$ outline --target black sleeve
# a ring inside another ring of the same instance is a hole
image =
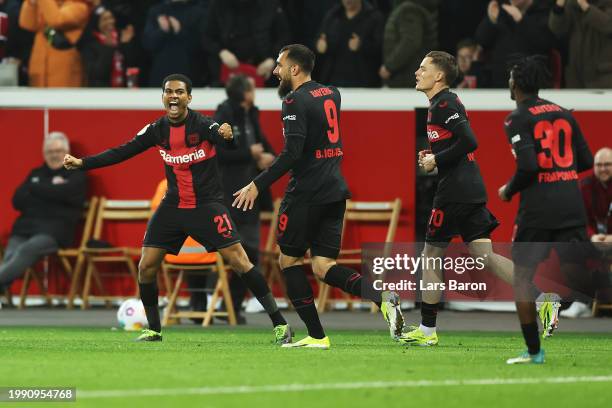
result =
[[[126,160],[142,152],[155,145],[155,141],[153,127],[156,125],[148,124],[131,140],[124,144],[114,148],[109,149],[99,154],[83,158],[83,170],[89,170],[112,165]]]
[[[505,121],[505,129],[507,137],[511,144],[514,157],[515,156],[517,165],[515,173],[506,185],[505,194],[510,197],[523,190],[532,184],[537,179],[538,165],[534,142],[532,134],[528,127],[517,118],[512,119]]]
[[[252,161],[252,156],[250,152],[250,148],[244,143],[239,143],[238,141],[234,141],[234,149],[231,148],[232,146],[225,143],[218,144],[217,152],[218,158],[221,163],[243,163]],[[225,104],[220,104],[217,109],[214,116],[214,120],[218,123],[227,123],[234,124],[233,116],[230,107]]]
[[[283,150],[280,154],[274,161],[270,167],[261,173],[255,178],[254,182],[257,188],[260,192],[267,188],[291,169],[293,165],[301,156],[304,146],[305,138],[297,135],[291,135],[286,137],[286,142]]]
[[[592,153],[587,143],[577,122],[574,119],[573,124],[575,145],[576,153],[576,166],[578,172],[582,172],[593,168],[594,161]]]
[[[219,133],[220,125],[212,118],[208,116],[201,115],[200,124],[201,128],[200,130],[203,137],[211,142],[216,145],[223,145],[223,147],[230,149],[236,148],[236,144],[234,139],[228,140],[224,139]]]
[[[30,172],[24,181],[19,186],[16,190],[13,196],[12,201],[13,206],[16,210],[21,211],[31,196],[30,191],[31,184],[30,181],[32,176],[32,172]]]
[[[490,20],[486,14],[483,19],[478,26],[476,30],[475,35],[476,42],[480,45],[485,49],[492,48],[495,44],[498,32],[499,17],[501,17],[501,10],[500,12],[500,16],[498,16],[498,23],[494,25]]]
[[[306,114],[303,103],[298,100],[296,95],[290,95],[283,102],[282,108],[283,124],[283,130],[286,140],[285,145],[283,150],[270,167],[258,175],[254,182],[260,192],[268,187],[290,170],[295,162],[301,157],[307,133],[307,121]]]
[[[56,184],[36,183],[31,185],[31,194],[43,199],[55,202],[76,206],[82,205],[85,198],[86,190],[86,173],[77,171],[75,172],[70,171],[63,175],[68,180],[62,184]]]
[[[443,167],[449,163],[453,163],[459,160],[467,154],[476,150],[477,146],[477,142],[476,137],[469,124],[469,122],[463,121],[454,127],[453,134],[457,136],[455,143],[442,151],[437,153],[435,156],[436,165]]]
[[[439,102],[434,112],[434,123],[438,123],[443,127],[451,131],[456,138],[455,142],[447,148],[435,155],[436,165],[442,166],[458,161],[468,153],[473,152],[477,147],[477,141],[475,135],[470,126],[464,109],[457,99],[448,98]]]

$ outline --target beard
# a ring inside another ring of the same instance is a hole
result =
[[[290,81],[281,79],[278,88],[278,94],[282,100],[283,99],[292,91],[292,86]]]

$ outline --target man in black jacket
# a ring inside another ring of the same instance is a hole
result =
[[[317,58],[320,62],[320,71],[317,76],[320,82],[336,86],[353,87],[380,87],[380,79],[377,74],[381,63],[383,40],[384,23],[382,14],[367,1],[363,0],[342,0],[341,4],[337,5],[327,13],[321,25],[316,43]]]
[[[214,118],[218,122],[231,124],[235,140],[236,148],[231,150],[220,145],[217,150],[219,167],[222,175],[222,181],[225,198],[229,205],[233,201],[233,193],[248,183],[264,169],[270,166],[275,157],[272,148],[261,129],[259,121],[259,109],[254,105],[255,89],[253,78],[242,75],[236,75],[229,79],[226,86],[227,99],[218,106]],[[254,211],[244,212],[228,205],[230,214],[242,236],[242,242],[249,259],[256,265],[258,261],[260,238],[260,229],[259,214],[262,206],[266,206],[265,202],[258,202]],[[238,315],[246,293],[246,287],[237,275],[233,273],[229,281],[234,307],[239,323],[245,321]]]
[[[548,18],[550,7],[543,0],[515,0],[505,1],[491,0],[488,6],[487,14],[478,27],[475,36],[477,42],[484,48],[491,73],[491,80],[490,87],[497,88],[506,87],[508,82],[507,73],[507,65],[510,57],[514,54],[532,55],[539,54],[547,56],[556,43],[555,37],[548,27]]]
[[[277,0],[212,0],[209,6],[207,19],[202,23],[202,46],[206,52],[213,85],[220,80],[222,65],[231,70],[238,68],[240,64],[248,64],[254,66],[257,74],[266,80],[271,78],[275,63],[276,50],[289,41],[290,35],[287,19]]]
[[[13,226],[6,249],[4,261],[0,265],[0,287],[7,286],[24,274],[25,270],[35,264],[40,257],[56,252],[58,248],[72,244],[77,223],[84,206],[86,190],[86,177],[84,172],[71,172],[63,168],[63,159],[65,154],[69,153],[69,141],[62,132],[52,132],[45,138],[43,149],[45,163],[31,171],[23,183],[18,187],[13,197],[13,207],[21,213]]]

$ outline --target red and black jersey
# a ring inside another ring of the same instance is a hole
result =
[[[152,147],[156,147],[164,163],[168,186],[168,190],[161,204],[182,208],[195,208],[206,202],[215,201],[223,202],[224,197],[216,157],[215,144],[221,143],[234,144],[226,141],[218,134],[219,125],[210,118],[189,109],[186,119],[180,123],[171,123],[165,115],[152,123],[145,126],[133,139],[122,145],[105,151],[97,155],[83,158],[83,169],[88,170],[111,165],[124,161]]]
[[[586,219],[584,205],[578,183],[578,173],[592,167],[593,158],[580,129],[571,112],[545,99],[531,98],[522,102],[506,119],[504,123],[505,131],[517,163],[516,173],[507,184],[506,193],[510,197],[520,191],[520,205],[516,221],[517,225],[535,228],[556,229],[586,225]]]
[[[436,157],[439,181],[434,199],[434,207],[439,208],[448,203],[485,203],[487,199],[486,191],[479,168],[475,160],[473,151],[476,147],[475,137],[473,149],[466,149],[470,152],[466,154],[462,147],[467,143],[463,138],[473,138],[465,109],[458,96],[446,88],[435,95],[430,101],[427,123],[427,133],[432,152]]]
[[[340,114],[341,96],[337,88],[320,84],[314,81],[308,81],[284,98],[282,106],[283,135],[285,139],[285,147],[277,159],[270,168],[260,174],[254,181],[260,191],[271,184],[288,171],[290,171],[290,180],[286,190],[286,196],[300,200],[304,204],[323,204],[344,200],[350,197],[350,193],[340,168],[343,155],[342,142],[340,135]]]

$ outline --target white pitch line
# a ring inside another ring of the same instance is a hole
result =
[[[500,378],[457,380],[431,380],[409,381],[385,381],[363,382],[333,383],[261,385],[251,386],[232,386],[187,388],[116,390],[82,391],[77,390],[77,399],[95,398],[135,397],[154,396],[189,395],[251,394],[256,393],[281,392],[294,392],[324,390],[341,390],[358,389],[432,387],[438,387],[470,385],[484,386],[495,385],[545,384],[582,383],[612,382],[612,375],[604,376],[561,377],[539,378]]]

